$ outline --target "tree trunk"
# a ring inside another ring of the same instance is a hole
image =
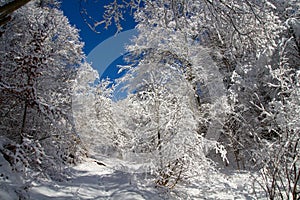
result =
[[[22,123],[21,130],[21,134],[20,132],[21,136],[24,134],[26,122],[27,114],[28,103],[25,101],[24,109]]]
[[[16,0],[11,2],[10,2],[0,7],[0,26],[2,26],[6,24],[9,20],[6,19],[10,19],[9,16],[12,13],[29,2],[31,0]]]

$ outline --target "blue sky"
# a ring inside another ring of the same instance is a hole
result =
[[[61,7],[65,15],[68,17],[71,24],[76,26],[80,31],[79,33],[82,41],[85,42],[84,51],[87,56],[87,61],[92,62],[92,66],[99,71],[103,78],[108,77],[113,79],[118,77],[116,65],[124,64],[122,57],[122,52],[123,54],[125,44],[128,44],[135,33],[133,30],[136,24],[133,18],[130,14],[130,10],[127,14],[124,14],[125,21],[122,22],[123,32],[116,35],[117,28],[113,25],[106,30],[103,26],[97,28],[97,31],[101,32],[100,34],[93,31],[89,28],[80,14],[81,7],[80,0],[62,0],[62,4]],[[87,2],[82,1],[82,5],[87,11],[91,16],[97,20],[101,21],[104,10],[103,6],[107,4],[113,0],[98,1],[94,0],[87,0]]]

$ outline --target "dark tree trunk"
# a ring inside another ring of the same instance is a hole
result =
[[[15,11],[29,2],[31,0],[15,0],[13,1],[8,3],[0,7],[0,26],[2,26],[6,24],[9,20],[10,19],[9,15],[13,13]]]

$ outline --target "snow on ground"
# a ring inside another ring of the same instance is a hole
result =
[[[141,188],[132,180],[133,174],[113,169],[113,166],[104,166],[98,161],[94,159],[86,159],[86,161],[72,168],[70,180],[63,182],[46,182],[43,184],[38,184],[30,190],[30,195],[31,199],[53,199],[51,198],[60,199],[108,199],[121,200],[129,199],[133,200],[156,199],[163,199],[153,189],[149,188],[147,189]]]
[[[253,183],[251,174],[248,172],[238,172],[232,171],[203,173],[202,177],[195,177],[190,179],[189,183],[182,183],[177,185],[174,190],[168,192],[166,189],[156,188],[153,181],[145,171],[144,166],[136,164],[131,161],[126,161],[115,158],[100,157],[88,158],[80,164],[66,169],[68,176],[67,180],[59,181],[53,181],[40,178],[30,183],[30,187],[26,187],[24,181],[14,172],[9,169],[9,164],[0,155],[0,174],[5,174],[10,177],[1,177],[0,182],[0,199],[10,200],[19,199],[25,199],[42,200],[55,199],[59,200],[70,199],[83,199],[130,200],[141,200],[180,199],[184,200],[195,199],[244,199],[246,200],[257,199],[253,190]],[[264,195],[262,192],[257,194],[260,198]]]
[[[24,190],[23,185],[24,185],[20,175],[19,173],[12,172],[12,170],[9,163],[5,160],[1,153],[0,154],[0,199],[3,200],[10,200],[19,199],[19,196],[22,196],[22,191]]]
[[[248,172],[242,172],[244,171],[237,172],[231,171],[233,172],[228,171],[225,173],[221,173],[219,172],[206,174],[201,177],[197,177],[192,180],[190,184],[183,184],[179,185],[174,193],[174,198],[179,192],[180,196],[176,199],[187,199],[185,200],[194,199],[200,199],[223,200],[231,200],[235,199],[241,200],[264,199],[268,199],[263,196],[265,195],[258,186],[254,179],[253,175]],[[255,190],[253,189],[255,185]]]

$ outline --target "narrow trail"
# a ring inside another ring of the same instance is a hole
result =
[[[123,160],[111,157],[95,156],[92,158],[86,158],[82,163],[68,168],[64,171],[67,177],[65,179],[57,180],[44,179],[40,177],[36,180],[27,184],[17,173],[12,171],[8,162],[0,155],[0,172],[6,176],[0,176],[0,199],[11,200],[21,199],[24,200],[48,200],[52,199],[59,200],[117,200],[159,200],[163,199],[170,200],[198,200],[206,199],[217,200],[215,199],[226,200],[239,199],[243,200],[262,199],[266,199],[264,192],[256,185],[255,190],[253,187],[253,179],[254,175],[249,172],[230,170],[210,172],[210,173],[203,171],[202,176],[192,177],[188,181],[184,181],[177,185],[175,189],[168,192],[164,189],[156,188],[153,180],[146,171],[145,164],[138,164],[134,161],[127,159]]]
[[[38,184],[30,189],[29,192],[30,199],[57,199],[61,200],[66,199],[96,199],[127,200],[125,199],[137,200],[152,199],[156,200],[162,199],[153,188],[152,192],[150,188],[141,188],[135,181],[136,175],[125,171],[113,169],[117,166],[115,165],[122,163],[116,163],[116,160],[105,160],[108,162],[100,162],[96,159],[88,158],[86,161],[70,169],[71,178],[67,181],[59,182],[45,182],[41,184]]]

